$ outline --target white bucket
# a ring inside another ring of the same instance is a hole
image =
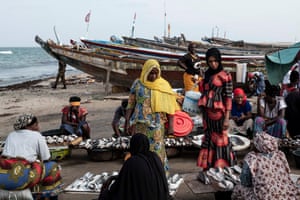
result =
[[[188,91],[185,93],[184,102],[183,100],[182,110],[188,113],[193,114],[200,114],[200,110],[198,105],[198,101],[200,98],[202,93],[193,91]]]

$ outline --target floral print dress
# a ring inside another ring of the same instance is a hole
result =
[[[241,179],[241,184],[235,186],[232,196],[232,198],[237,200],[241,199],[246,200],[296,200],[298,191],[296,187],[292,181],[289,174],[290,170],[288,163],[285,156],[283,152],[278,150],[278,143],[276,138],[264,132],[255,136],[254,140],[254,144],[256,148],[259,152],[249,152],[244,159],[244,163],[242,173],[240,177]]]
[[[134,110],[132,115],[130,119],[130,125],[134,127],[136,133],[141,133],[145,134],[149,138],[150,146],[150,150],[157,153],[163,163],[166,173],[169,169],[168,162],[165,149],[164,138],[165,129],[164,125],[167,120],[166,113],[156,112],[152,112],[151,105],[151,90],[146,87],[141,83],[138,78],[133,84],[131,88],[128,103],[127,109],[133,108]]]

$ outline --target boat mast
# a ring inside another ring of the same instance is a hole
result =
[[[131,37],[132,39],[134,36],[135,24],[136,16],[136,12],[135,12],[132,26]]]
[[[164,1],[164,37],[166,37],[166,14],[167,16],[166,11],[166,1]]]
[[[53,28],[57,42],[57,44],[62,45],[62,42],[61,44],[59,36],[56,31],[56,27],[54,26]]]

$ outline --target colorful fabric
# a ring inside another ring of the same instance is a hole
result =
[[[146,87],[151,90],[151,107],[154,113],[155,112],[164,112],[170,114],[174,114],[176,110],[180,110],[180,108],[176,101],[176,94],[172,89],[168,81],[167,81],[161,77],[161,72],[159,63],[155,60],[154,59],[150,59],[145,62],[145,63],[142,70],[139,81]],[[149,74],[154,68],[158,69],[159,73],[158,74],[158,78],[154,81],[148,81],[147,79]]]
[[[141,133],[146,134],[148,138],[150,143],[150,149],[158,154],[162,161],[166,172],[169,169],[165,149],[164,139],[165,127],[164,125],[167,120],[166,113],[160,112],[153,112],[151,105],[151,90],[144,86],[140,81],[141,80],[136,80],[133,84],[130,91],[129,99],[127,108],[133,108],[134,110],[132,115],[130,119],[130,125],[135,126],[135,133]]]
[[[242,171],[241,180],[250,180],[252,181],[249,183],[242,181],[242,184],[235,186],[232,196],[232,199],[257,200],[271,200],[275,199],[294,200],[298,199],[297,196],[298,191],[296,187],[292,181],[289,174],[290,170],[288,163],[285,156],[283,152],[278,150],[278,143],[277,139],[271,136],[264,132],[263,132],[255,136],[254,140],[254,144],[258,152],[252,151],[248,153],[244,159],[245,166]],[[246,178],[242,176],[248,176]]]
[[[225,110],[231,110],[232,102],[232,82],[230,74],[229,74],[224,71],[220,71],[219,73],[212,75],[210,81],[206,83],[202,82],[203,86],[200,88],[203,88],[202,95],[199,100],[198,105],[203,108],[203,126],[205,135],[203,139],[197,162],[197,166],[198,166],[204,169],[207,169],[211,167],[221,167],[230,166],[234,165],[235,161],[235,157],[232,151],[232,146],[228,138],[227,130],[223,130],[223,124],[225,117]]]
[[[260,132],[265,131],[272,136],[279,138],[284,138],[286,133],[286,129],[287,123],[285,119],[281,118],[277,119],[277,121],[273,124],[266,127],[265,124],[265,119],[262,117],[256,117],[254,123],[254,132],[255,134],[259,134]]]
[[[53,162],[47,162],[43,163],[39,162],[35,162],[31,163],[24,159],[18,158],[6,158],[0,157],[0,189],[11,190],[22,190],[28,188],[38,187],[42,187],[47,186],[51,188],[53,185],[57,185],[57,182],[61,181],[60,171],[57,163]]]
[[[199,100],[198,104],[201,108],[201,106],[213,109],[220,110],[225,114],[225,110],[231,110],[232,108],[232,79],[230,74],[225,72],[226,71],[222,71],[212,76],[210,81],[208,83],[204,83],[204,81],[200,81],[200,88],[203,88],[202,95],[200,99]]]

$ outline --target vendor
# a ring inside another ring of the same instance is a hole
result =
[[[89,125],[86,120],[86,115],[87,117],[88,112],[85,108],[80,106],[80,104],[81,98],[77,96],[71,96],[69,100],[70,105],[66,106],[62,109],[61,130],[62,128],[63,133],[72,135],[73,134],[74,134],[83,138],[84,139],[89,139],[90,137],[90,129]]]
[[[50,158],[50,152],[44,137],[41,134],[37,117],[29,113],[19,116],[14,124],[14,131],[10,133],[6,139],[5,144],[0,161],[0,189],[11,190],[22,190],[28,188],[32,189],[34,188],[39,190],[34,192],[50,191],[56,188],[61,182],[60,169],[57,163],[49,160]]]
[[[234,97],[232,101],[232,108],[229,120],[229,133],[237,133],[251,138],[252,136],[253,126],[252,111],[252,107],[250,103],[247,99],[247,97],[243,89],[241,88],[237,88],[233,91]]]
[[[242,172],[240,177],[241,181],[241,184],[236,185],[233,192],[232,197],[233,200],[237,200],[241,199],[246,200],[255,199],[260,200],[283,199],[291,199],[295,200],[298,199],[297,194],[299,192],[294,184],[291,179],[290,174],[289,176],[290,170],[289,165],[283,152],[278,150],[278,143],[277,139],[264,132],[256,135],[253,141],[256,151],[252,151],[248,153],[244,159]]]
[[[200,70],[201,66],[200,62],[200,58],[197,54],[195,50],[196,48],[196,44],[194,43],[190,43],[188,46],[188,53],[179,58],[178,63],[177,61],[178,66],[185,70],[185,72],[183,76],[184,84],[184,90],[186,91],[190,91],[190,90],[194,91],[199,92],[198,84],[197,83],[202,79],[201,77]]]

